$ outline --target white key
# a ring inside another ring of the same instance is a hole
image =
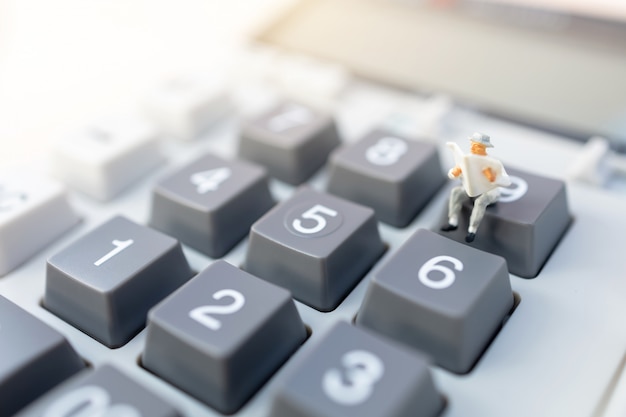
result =
[[[78,222],[79,218],[68,203],[66,191],[62,184],[46,178],[40,177],[24,172],[0,173],[0,276],[7,273],[28,259],[46,246]]]
[[[167,80],[149,93],[144,106],[146,114],[169,136],[182,140],[190,140],[195,138],[218,119],[231,109],[230,100],[227,93],[227,84],[225,77],[217,76],[213,77],[205,76],[182,76]]]
[[[96,122],[58,143],[53,152],[52,162],[54,174],[67,184],[99,200],[106,201],[126,188],[161,163],[164,159],[159,149],[159,133],[156,127],[147,121],[135,116],[118,116]]]

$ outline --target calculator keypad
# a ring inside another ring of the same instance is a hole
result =
[[[159,301],[193,276],[178,241],[166,235],[135,223],[118,215],[84,236],[48,260],[44,301],[45,307],[68,322],[110,347],[122,346],[144,326],[148,310]]]
[[[247,234],[252,223],[273,206],[274,202],[269,191],[267,174],[265,169],[249,162],[237,160],[229,161],[210,154],[207,154],[160,181],[153,191],[151,225],[199,251],[215,258],[223,256]]]
[[[485,348],[513,306],[514,299],[505,260],[500,257],[463,245],[421,228],[390,258],[376,271],[357,316],[357,324],[371,329],[431,355],[438,365],[457,373],[468,372]]]
[[[253,274],[290,290],[295,298],[319,310],[326,311],[334,309],[350,289],[354,287],[385,250],[372,209],[351,202],[337,197],[308,188],[301,188],[291,198],[275,207],[252,226],[244,268]]]
[[[239,408],[306,338],[306,330],[288,291],[263,281],[221,260],[214,263],[150,312],[145,352],[142,357],[143,366],[192,395],[222,412],[231,413]]]
[[[512,185],[501,190],[502,194],[498,202],[487,209],[474,241],[468,245],[504,257],[507,261],[510,272],[521,277],[528,278],[535,278],[572,221],[568,206],[565,183],[560,180],[552,179],[515,169],[507,169],[512,181]],[[464,203],[457,230],[450,232],[439,231],[442,235],[464,243],[469,218],[472,208],[472,202],[468,200]],[[447,211],[444,219],[440,221],[444,225],[447,221]]]
[[[270,175],[282,181],[295,185],[301,184],[317,171],[326,161],[329,154],[340,142],[334,120],[331,116],[317,111],[304,105],[293,102],[283,102],[279,106],[267,113],[247,123],[242,129],[239,147],[239,155],[244,158],[258,163],[265,166],[269,171]]]
[[[162,399],[134,381],[111,365],[102,365],[96,369],[84,371],[30,406],[16,417],[93,417],[97,416],[136,417],[180,417],[179,412]]]
[[[51,388],[82,369],[85,365],[64,337],[58,332],[0,295],[0,416],[11,416],[18,410]]]
[[[374,209],[377,219],[397,227],[405,227],[445,182],[436,146],[432,144],[407,139],[383,130],[374,130],[354,144],[341,148],[333,153],[330,158],[328,188],[329,192]]]
[[[371,334],[367,331],[340,321],[309,351],[280,383],[275,395],[270,416],[333,417],[433,417],[438,415],[443,407],[443,401],[434,385],[425,359],[420,355]]]

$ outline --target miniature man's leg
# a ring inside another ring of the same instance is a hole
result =
[[[468,230],[468,233],[465,240],[468,242],[472,242],[474,240],[476,232],[484,216],[487,206],[498,201],[500,194],[499,188],[497,188],[484,193],[474,201],[474,206],[470,218]]]
[[[448,224],[441,227],[441,231],[449,231],[456,230],[458,226],[458,220],[462,207],[462,203],[466,195],[464,190],[462,186],[457,186],[452,189],[450,194],[449,201],[448,220]]]

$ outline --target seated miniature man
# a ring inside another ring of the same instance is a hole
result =
[[[467,234],[465,239],[467,243],[473,241],[480,223],[488,206],[498,201],[500,194],[499,186],[508,186],[511,182],[501,162],[494,158],[487,156],[486,148],[492,148],[489,135],[476,132],[469,138],[471,143],[470,154],[464,154],[456,143],[450,142],[445,144],[454,151],[455,166],[449,170],[448,175],[450,179],[458,178],[462,179],[462,184],[452,189],[450,195],[448,217],[448,224],[441,227],[441,231],[449,231],[457,229],[463,201],[466,195],[470,197],[476,197],[471,215]]]

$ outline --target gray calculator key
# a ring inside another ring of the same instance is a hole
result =
[[[294,417],[431,417],[439,415],[444,406],[443,398],[436,390],[426,360],[415,352],[343,322],[338,322],[297,364],[279,384],[272,405],[271,416]]]
[[[98,416],[139,417],[180,417],[179,412],[159,397],[134,381],[111,365],[103,365],[94,370],[90,369],[80,373],[34,403],[15,417],[94,417]]]
[[[356,324],[369,328],[431,355],[437,364],[453,372],[462,373],[468,372],[478,359],[500,327],[513,306],[514,299],[505,259],[470,247],[438,235],[428,230],[419,229],[374,274],[357,317]]]
[[[149,315],[146,345],[141,361],[146,368],[195,397],[224,413],[232,413],[242,406],[295,350],[306,339],[306,330],[288,291],[263,281],[231,265],[221,259],[212,264],[180,289],[154,308]]]
[[[488,207],[475,238],[469,245],[503,257],[507,260],[510,273],[529,279],[536,277],[572,221],[566,194],[566,186],[563,181],[532,174],[521,170],[506,168],[512,180],[512,186],[501,189],[501,199],[495,204]],[[438,233],[463,243],[466,235],[469,218],[473,205],[469,200],[464,203],[457,231]],[[447,222],[447,212],[438,227]]]
[[[242,130],[239,147],[239,155],[246,159],[260,163],[268,168],[270,175],[290,184],[297,185],[306,180],[325,163],[329,154],[340,142],[334,120],[330,115],[319,112],[299,103],[291,102],[283,102],[271,111],[246,124]]]
[[[265,169],[249,162],[235,160],[229,161],[213,155],[207,154],[179,170],[158,183],[153,192],[152,205],[151,226],[178,239],[183,243],[207,255],[215,258],[223,256],[247,234],[252,223],[274,205],[268,186],[268,177]]]
[[[379,220],[397,227],[405,227],[427,203],[435,193],[443,184],[445,180],[439,159],[437,148],[434,144],[407,139],[383,130],[374,130],[357,142],[334,151],[330,158],[329,166],[330,170],[328,185],[329,192],[374,209]]]
[[[127,342],[144,326],[148,310],[158,302],[189,279],[192,273],[178,241],[159,232],[133,222],[118,215],[87,234],[48,260],[44,301],[45,307],[71,324],[110,347],[117,347]]]
[[[257,276],[288,289],[299,300],[321,311],[333,310],[384,252],[385,247],[380,237],[373,210],[341,198],[303,187],[288,200],[275,207],[252,226],[244,269]]]
[[[42,394],[72,375],[81,370],[85,365],[64,337],[56,331],[19,307],[4,297],[0,296],[0,417],[9,417]]]

